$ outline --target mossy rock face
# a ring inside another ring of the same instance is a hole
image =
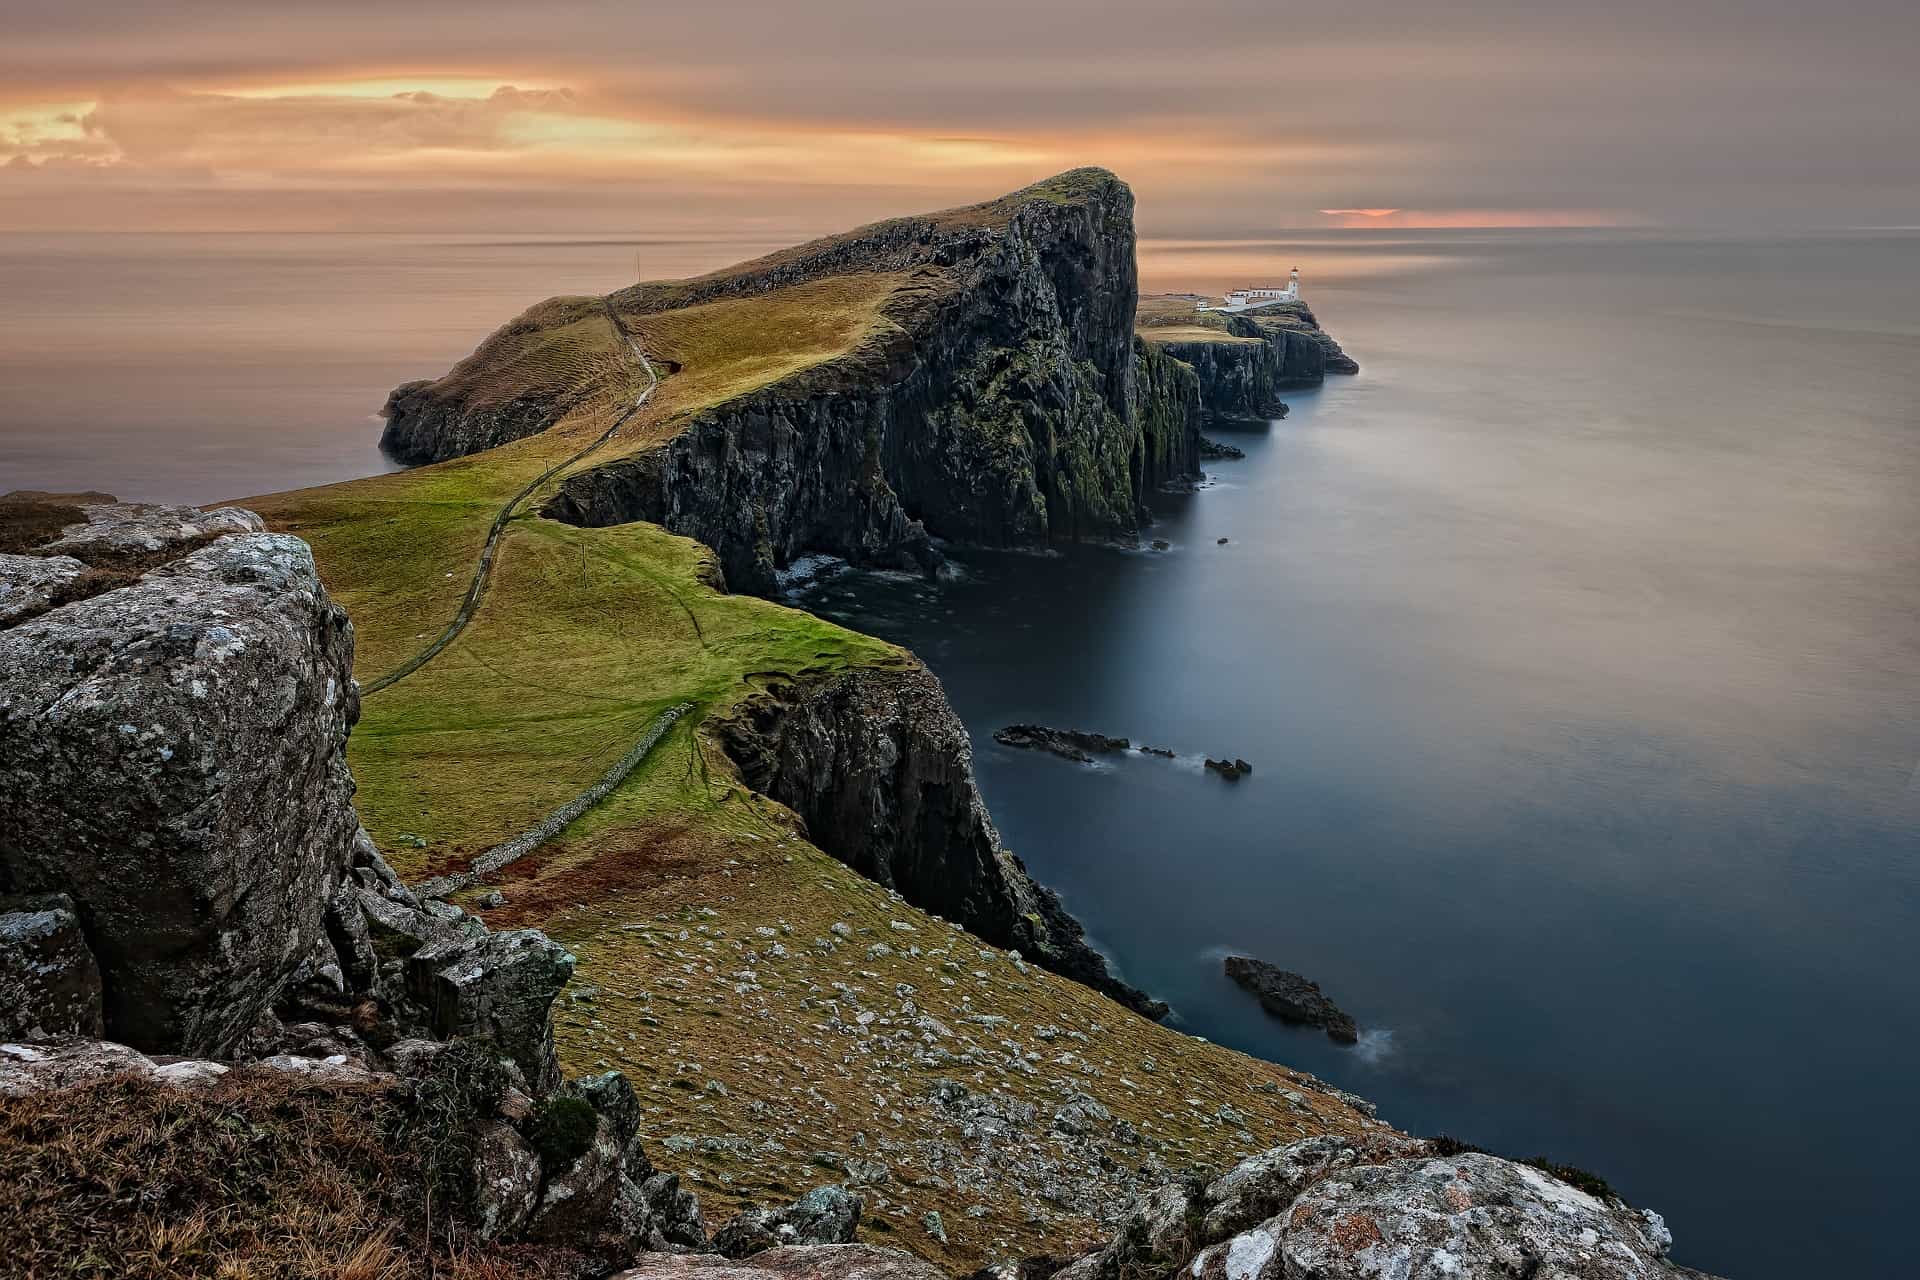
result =
[[[591,1147],[598,1123],[598,1117],[590,1104],[583,1099],[560,1094],[545,1099],[531,1112],[526,1122],[525,1137],[548,1170],[568,1168]]]

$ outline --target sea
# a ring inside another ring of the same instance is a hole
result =
[[[1171,1002],[1180,1029],[1295,1066],[1370,1098],[1399,1127],[1587,1168],[1669,1219],[1683,1263],[1741,1278],[1910,1275],[1920,1118],[1920,534],[1920,230],[1752,235],[1615,230],[1302,232],[1244,241],[1142,241],[1143,288],[1216,292],[1302,270],[1304,295],[1363,371],[1287,395],[1285,419],[1210,429],[1247,456],[1208,464],[1204,484],[1156,498],[1158,550],[1097,546],[1012,555],[955,548],[945,582],[852,571],[817,582],[799,603],[914,648],[941,677],[972,735],[980,784],[1004,840],[1071,908],[1126,978]],[[393,384],[438,373],[530,301],[718,267],[794,238],[49,234],[0,237],[0,489],[104,490],[128,498],[206,502],[381,471],[376,412]],[[1226,954],[1251,954],[1314,978],[1363,1028],[1354,1047],[1272,1020],[1221,972]],[[996,745],[993,730],[1018,721],[1090,729],[1176,752],[1076,763]],[[1233,782],[1203,768],[1207,755],[1244,758],[1253,773]]]

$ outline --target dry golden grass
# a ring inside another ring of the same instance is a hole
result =
[[[376,1085],[323,1085],[265,1069],[239,1069],[212,1085],[186,1089],[127,1077],[47,1094],[0,1098],[0,1268],[8,1276],[172,1280],[176,1277],[219,1277],[223,1280],[404,1280],[514,1280],[567,1273],[576,1261],[571,1255],[479,1248],[441,1208],[432,1239],[427,1237],[420,1163],[392,1129],[401,1099]]]

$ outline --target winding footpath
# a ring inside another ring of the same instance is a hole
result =
[[[637,340],[622,325],[610,303],[605,303],[608,320],[648,378],[648,385],[601,435],[577,452],[550,467],[531,480],[501,507],[489,530],[470,584],[453,620],[434,641],[390,671],[361,687],[362,697],[382,691],[420,669],[446,649],[458,637],[472,619],[488,582],[499,541],[520,505],[555,474],[579,462],[613,437],[648,401],[660,383],[654,369]]]
[[[496,514],[484,543],[472,579],[453,620],[433,642],[389,672],[361,687],[362,697],[380,692],[420,669],[446,649],[464,631],[477,609],[490,576],[499,541],[523,502],[553,476],[580,461],[611,439],[648,401],[660,384],[657,373],[637,339],[626,329],[610,303],[603,303],[610,324],[647,378],[647,385],[602,434],[573,454],[540,473],[510,498]],[[462,872],[437,877],[418,886],[416,891],[425,898],[442,898],[507,865],[540,847],[615,789],[632,773],[678,720],[693,709],[693,704],[682,702],[659,713],[638,740],[602,777],[530,828],[483,852]]]

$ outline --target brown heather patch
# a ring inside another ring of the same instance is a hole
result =
[[[409,1148],[391,1137],[404,1100],[379,1085],[323,1085],[263,1069],[240,1069],[211,1085],[186,1090],[138,1078],[109,1080],[58,1092],[0,1099],[0,1268],[18,1277],[110,1277],[121,1280],[219,1276],[223,1280],[398,1280],[434,1276],[447,1280],[509,1280],[570,1274],[578,1264],[571,1254],[476,1247],[439,1210],[432,1240],[426,1237],[420,1164]]]

